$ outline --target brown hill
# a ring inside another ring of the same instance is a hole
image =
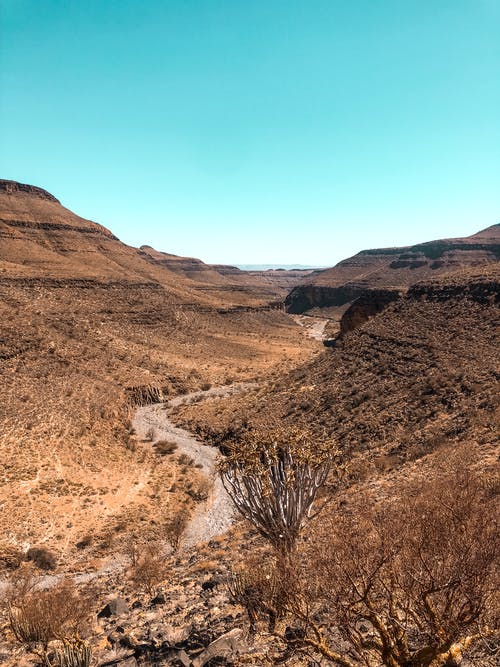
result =
[[[223,301],[238,299],[241,304],[255,305],[270,304],[276,304],[284,299],[292,287],[299,283],[303,277],[303,272],[286,271],[264,272],[243,271],[233,266],[207,264],[198,259],[183,257],[168,253],[160,252],[149,246],[141,246],[138,252],[141,257],[156,266],[160,266],[177,275],[192,282],[192,289]]]
[[[352,331],[314,360],[247,399],[227,399],[225,412],[207,405],[196,412],[184,407],[182,421],[202,433],[217,437],[227,425],[246,419],[257,424],[260,420],[293,424],[302,423],[320,435],[327,433],[335,438],[343,450],[363,462],[363,466],[378,465],[398,466],[448,444],[464,442],[477,443],[485,449],[493,446],[498,433],[498,381],[500,374],[498,359],[500,265],[494,264],[480,271],[469,269],[450,276],[416,284],[382,311]]]
[[[81,218],[62,206],[54,196],[40,188],[11,181],[0,180],[0,279],[14,278],[91,280],[101,282],[157,283],[185,301],[223,306],[240,305],[260,306],[284,297],[290,280],[284,286],[280,280],[265,279],[233,267],[207,265],[200,260],[169,255],[144,246],[138,250],[121,243],[111,232],[101,225]]]
[[[195,483],[198,472],[170,457],[162,459],[133,435],[130,420],[135,403],[148,393],[170,395],[188,390],[251,379],[282,363],[290,364],[307,357],[315,346],[282,311],[260,307],[279,295],[268,284],[242,283],[243,290],[233,289],[231,280],[200,262],[195,277],[156,261],[160,253],[139,251],[120,242],[108,229],[73,214],[43,189],[0,180],[0,457],[2,461],[0,476],[0,531],[10,544],[24,547],[41,541],[66,553],[74,552],[74,545],[90,530],[96,540],[107,541],[115,526],[176,512],[179,506],[193,507],[187,482]],[[188,480],[169,491],[173,477]],[[178,258],[179,265],[197,261]]]
[[[482,266],[497,262],[500,258],[500,224],[496,224],[469,237],[462,238],[438,240],[406,247],[365,250],[339,263],[335,267],[318,272],[312,279],[304,281],[293,289],[286,299],[287,310],[291,313],[302,313],[315,308],[344,308],[358,298],[368,296],[374,290],[403,290],[419,281],[426,280],[464,268]]]

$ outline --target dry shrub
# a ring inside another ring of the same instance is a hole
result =
[[[494,568],[499,549],[498,502],[485,492],[480,476],[470,470],[466,458],[458,455],[441,477],[419,484],[407,485],[398,498],[375,509],[366,497],[352,502],[346,511],[332,518],[327,525],[322,525],[312,544],[303,555],[308,589],[308,613],[297,607],[294,611],[297,619],[303,623],[306,637],[294,641],[295,646],[312,648],[334,663],[350,667],[357,665],[400,667],[436,667],[459,664],[463,651],[498,625],[499,612],[498,599],[494,593],[499,584]],[[340,655],[333,648],[339,637],[350,649]],[[311,622],[310,608],[318,613],[316,622]]]
[[[241,565],[233,570],[228,581],[228,590],[234,601],[244,607],[248,615],[250,624],[250,632],[255,633],[257,622],[261,616],[267,618],[268,632],[275,632],[276,622],[286,614],[287,609],[293,607],[300,596],[298,586],[300,581],[289,560],[277,557],[265,557],[251,556]]]
[[[26,551],[26,559],[33,562],[38,568],[46,571],[55,570],[57,566],[57,560],[55,555],[48,549],[44,547],[32,547]]]
[[[212,485],[209,480],[204,478],[199,481],[195,486],[187,489],[187,494],[196,502],[200,502],[204,501],[208,498]]]
[[[173,453],[177,450],[178,446],[175,442],[166,440],[160,440],[154,444],[155,449],[156,453],[162,456],[168,455]]]
[[[78,640],[92,613],[91,597],[78,592],[71,580],[64,580],[49,588],[41,590],[37,588],[35,579],[23,572],[11,578],[9,586],[5,595],[8,623],[15,640],[46,661],[49,644],[55,640],[68,644]]]
[[[176,552],[179,549],[182,538],[188,523],[188,515],[184,510],[179,510],[164,526],[163,533],[167,541]]]
[[[160,584],[165,578],[167,574],[167,568],[164,557],[162,556],[159,544],[153,543],[149,543],[151,544],[138,546],[135,551],[133,563],[129,575],[131,582],[138,588],[151,595],[155,594]]]
[[[150,442],[154,441],[156,434],[155,428],[151,427],[147,429],[145,436],[145,440]]]
[[[0,544],[0,570],[15,570],[20,567],[21,563],[25,560],[25,556],[23,552],[15,546],[8,544]]]
[[[184,466],[191,466],[194,464],[194,460],[188,455],[185,453],[183,453],[179,455],[177,460],[179,465]]]

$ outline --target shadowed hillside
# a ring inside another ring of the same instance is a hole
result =
[[[228,398],[225,411],[206,405],[202,412],[184,408],[182,422],[212,436],[237,420],[247,419],[252,422],[279,420],[291,424],[302,423],[320,435],[326,432],[334,437],[343,451],[366,464],[396,466],[453,442],[477,442],[487,447],[494,443],[498,426],[498,340],[499,264],[493,265],[480,271],[467,270],[448,277],[416,284],[382,311],[350,332],[311,363],[298,369],[247,399]]]

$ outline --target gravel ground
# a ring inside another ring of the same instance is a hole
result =
[[[183,546],[189,548],[200,542],[208,541],[214,536],[224,533],[233,522],[234,508],[216,472],[216,462],[218,450],[201,442],[189,432],[176,426],[169,418],[169,409],[194,400],[206,400],[223,397],[240,392],[252,386],[251,383],[226,387],[218,387],[173,398],[168,404],[154,404],[141,407],[137,410],[133,423],[134,428],[140,437],[144,437],[150,428],[154,428],[154,441],[167,440],[176,444],[180,453],[185,453],[201,466],[200,470],[211,480],[212,484],[208,499],[199,505],[184,534]]]
[[[325,328],[329,320],[312,316],[296,315],[291,316],[298,325],[304,327],[307,336],[319,341],[325,340]]]

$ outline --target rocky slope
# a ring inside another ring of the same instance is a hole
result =
[[[182,410],[182,424],[209,436],[240,420],[302,423],[316,432],[333,436],[343,450],[366,466],[381,465],[397,466],[445,445],[466,441],[480,443],[486,450],[494,444],[498,427],[498,381],[500,374],[498,359],[500,265],[496,263],[480,271],[471,269],[452,275],[416,284],[405,294],[396,297],[380,312],[349,330],[348,325],[340,340],[309,364],[293,371],[286,377],[246,399],[228,399],[223,407],[201,406],[196,412],[188,407]]]
[[[453,449],[470,452],[470,465],[489,472],[485,479],[494,482],[499,420],[498,330],[500,269],[498,262],[390,290],[382,288],[376,300],[357,300],[344,315],[342,335],[333,347],[325,349],[284,313],[274,310],[256,310],[233,297],[224,302],[221,292],[197,290],[197,279],[182,275],[193,260],[179,259],[178,272],[161,264],[164,256],[144,247],[137,255],[132,273],[111,276],[122,248],[107,245],[85,275],[83,261],[65,250],[66,240],[37,225],[35,240],[23,244],[28,263],[6,253],[0,285],[0,454],[3,464],[0,477],[0,563],[12,563],[14,551],[42,545],[55,553],[58,574],[78,571],[106,574],[92,581],[92,625],[87,634],[98,665],[133,667],[155,663],[190,666],[225,664],[261,665],[282,660],[268,631],[252,637],[243,610],[230,599],[227,583],[239,559],[254,557],[263,542],[241,522],[207,543],[165,553],[165,529],[173,518],[195,512],[207,490],[203,472],[185,452],[197,445],[174,430],[182,441],[168,442],[158,405],[151,420],[139,422],[136,434],[130,421],[136,403],[238,380],[259,380],[246,394],[183,405],[172,419],[215,445],[241,422],[304,425],[320,438],[332,436],[349,464],[336,511],[351,497],[390,496],[394,487],[419,479],[433,479]],[[36,663],[16,643],[0,611],[0,664],[23,667]],[[59,261],[75,262],[82,274],[73,278],[70,271],[61,278],[45,264],[38,274],[32,244],[43,247],[43,239]],[[44,204],[59,206],[51,197],[19,190],[26,219]],[[336,514],[325,517],[326,508],[317,520],[321,526],[335,525]],[[141,572],[135,566],[145,562],[162,568]],[[464,666],[494,665],[472,657]],[[310,665],[313,658],[307,653],[294,665]],[[100,238],[90,222],[91,232],[82,232],[82,238]],[[25,197],[38,201],[31,209]]]
[[[199,266],[190,276],[156,260],[160,253],[134,249],[120,242],[112,232],[65,209],[54,196],[39,188],[0,180],[0,475],[0,542],[23,549],[41,544],[54,549],[63,563],[83,556],[75,546],[85,537],[108,552],[125,525],[129,529],[182,510],[191,511],[196,504],[187,492],[200,482],[199,471],[176,456],[163,456],[135,436],[130,420],[135,404],[216,384],[223,385],[268,373],[278,363],[290,364],[309,356],[315,346],[283,312],[266,308],[269,301],[280,296],[271,285],[254,280],[240,284],[195,260],[177,259],[178,264]],[[178,481],[174,491],[169,490],[174,477]]]
[[[123,244],[106,227],[80,217],[63,207],[54,196],[40,188],[11,181],[0,180],[0,280],[15,279],[87,280],[102,282],[130,282],[162,285],[172,294],[195,303],[259,306],[283,298],[288,288],[301,277],[290,274],[285,286],[281,277],[273,282],[271,274],[265,278],[233,267],[207,265],[200,260],[159,252],[147,246],[136,249]]]
[[[359,297],[368,297],[373,290],[396,290],[405,289],[419,281],[431,279],[436,276],[456,271],[462,268],[482,266],[497,262],[500,257],[500,224],[496,224],[469,237],[434,241],[401,248],[388,248],[365,250],[352,257],[342,261],[334,267],[320,272],[310,280],[306,280],[292,290],[286,300],[287,311],[293,313],[302,313],[315,308],[344,308]]]

